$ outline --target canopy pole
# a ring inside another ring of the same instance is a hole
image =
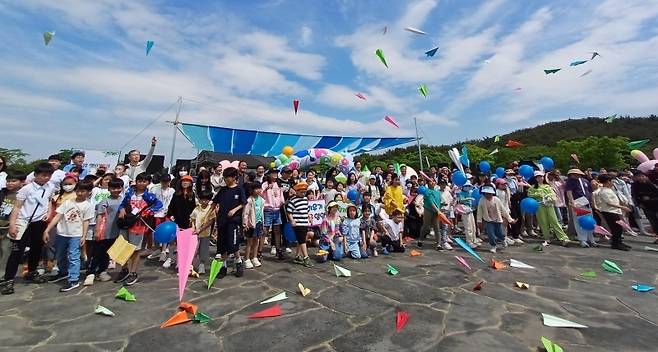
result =
[[[419,137],[417,124],[417,120],[414,116],[414,122],[416,134],[416,138],[419,155],[419,159],[420,163],[419,162],[421,172],[424,171],[423,165],[423,161],[420,143],[420,139]]]
[[[172,123],[173,128],[173,138],[170,156],[169,171],[170,174],[174,173],[173,172],[173,167],[175,163],[174,158],[175,149],[176,145],[177,130],[177,126],[180,124],[179,119],[180,114],[182,106],[182,98],[180,95],[178,98],[178,105],[176,114],[175,119],[173,122],[171,121],[167,121]]]

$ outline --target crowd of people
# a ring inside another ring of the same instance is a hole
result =
[[[435,250],[452,251],[453,238],[460,235],[473,250],[488,242],[488,250],[494,253],[508,246],[524,244],[528,238],[536,237],[543,246],[554,244],[587,248],[600,246],[594,232],[610,238],[610,248],[627,251],[631,248],[623,242],[625,236],[654,236],[658,226],[658,187],[654,179],[641,172],[569,169],[564,177],[557,168],[546,173],[539,168],[529,180],[518,175],[519,163],[508,165],[503,177],[464,169],[468,180],[461,186],[454,185],[449,167],[432,167],[418,176],[402,164],[397,171],[393,164],[366,172],[358,160],[344,180],[334,167],[320,176],[316,170],[271,169],[261,164],[249,172],[247,162],[241,161],[237,168],[219,165],[200,165],[192,172],[183,165],[171,173],[146,174],[157,141],[153,138],[148,156],[140,163],[141,153],[135,149],[129,153],[129,163],[117,165],[112,171],[104,167],[93,170],[84,169],[84,152],[75,152],[66,166],[59,155],[52,155],[29,175],[7,172],[6,159],[0,157],[0,265],[4,271],[0,293],[14,294],[14,281],[20,269],[24,280],[37,284],[67,280],[60,291],[68,292],[81,286],[110,281],[129,286],[138,283],[140,263],[145,260],[159,261],[164,268],[176,268],[176,243],[156,243],[153,230],[166,221],[174,221],[178,229],[190,229],[199,240],[195,263],[190,269],[190,275],[205,275],[208,263],[213,257],[222,263],[218,278],[224,278],[230,270],[237,278],[266,264],[263,252],[268,247],[270,260],[286,260],[290,255],[292,263],[310,267],[329,260],[360,259],[405,252],[412,237],[419,248],[432,239]],[[121,269],[106,253],[119,236],[137,248]],[[324,200],[323,218],[318,222],[311,215],[308,204]],[[578,218],[590,215],[596,219],[596,230],[583,228]],[[540,206],[529,213],[521,205],[524,198],[535,199]]]

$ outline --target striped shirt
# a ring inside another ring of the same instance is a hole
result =
[[[306,197],[302,197],[292,196],[288,201],[286,206],[286,210],[288,215],[292,216],[296,226],[309,226],[309,213],[308,200]]]

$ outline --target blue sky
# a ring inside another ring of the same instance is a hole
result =
[[[152,134],[159,137],[158,153],[169,155],[172,128],[163,121],[175,118],[172,104],[182,95],[181,121],[249,129],[337,135],[413,136],[413,117],[417,117],[425,143],[440,144],[503,133],[549,121],[615,114],[645,115],[658,112],[658,1],[518,1],[512,0],[468,1],[446,0],[395,1],[292,1],[223,1],[33,0],[20,2],[0,0],[0,39],[4,47],[0,55],[0,147],[21,148],[38,158],[68,147],[116,149],[130,141],[145,125],[161,117],[123,149],[146,148]],[[192,157],[195,149],[181,137],[176,157]],[[577,67],[569,67],[571,61],[589,59],[593,50],[602,56]],[[395,116],[401,126],[400,131],[381,121],[385,115]],[[42,32],[53,30],[57,32],[49,47],[43,45]],[[373,53],[378,47],[384,51],[390,68],[384,67]],[[408,25],[428,32],[427,37],[402,30]],[[419,84],[427,84],[430,93],[426,99],[416,91]],[[144,56],[145,41],[156,41],[150,56]],[[434,58],[427,59],[423,53],[437,45],[440,49]],[[293,115],[292,99],[301,100],[300,114]],[[563,68],[556,75],[544,75],[545,68]],[[360,91],[369,98],[364,102],[353,95]]]

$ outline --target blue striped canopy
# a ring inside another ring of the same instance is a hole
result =
[[[284,146],[291,146],[297,151],[315,148],[323,148],[338,152],[346,152],[355,154],[388,148],[415,141],[415,137],[351,137],[307,135],[270,132],[236,129],[222,127],[180,123],[179,130],[197,149],[225,153],[269,156],[280,155]]]

